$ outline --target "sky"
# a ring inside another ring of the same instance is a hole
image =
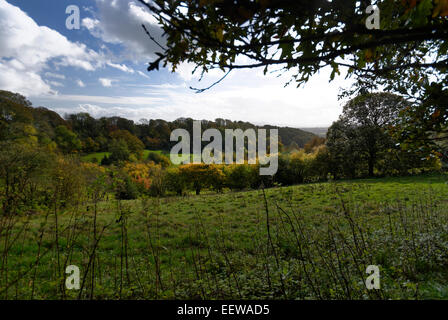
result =
[[[222,83],[198,95],[189,86],[204,88],[221,78],[220,70],[208,74],[199,82],[199,74],[192,75],[193,65],[184,63],[174,73],[164,68],[158,71],[147,72],[148,61],[152,61],[158,48],[146,35],[141,25],[145,24],[152,35],[163,42],[162,32],[151,13],[135,0],[0,0],[0,89],[24,94],[35,106],[43,106],[62,114],[86,112],[97,118],[104,116],[119,116],[138,121],[142,119],[163,119],[171,121],[181,117],[188,117],[200,120],[213,120],[217,118],[247,121],[257,124],[267,124],[305,128],[328,126],[339,117],[344,102],[337,99],[340,88],[350,86],[350,81],[341,77],[329,83],[329,70],[323,70],[300,89],[293,85],[283,87],[289,79],[288,74],[273,74],[263,75],[263,69],[233,71]],[[71,4],[80,8],[80,29],[70,29],[66,27],[67,14],[66,10]]]

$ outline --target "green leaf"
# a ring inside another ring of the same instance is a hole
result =
[[[279,47],[282,51],[280,59],[288,58],[292,58],[292,53],[294,49],[294,40],[291,36],[287,36],[282,38],[282,41],[286,41],[279,44]]]

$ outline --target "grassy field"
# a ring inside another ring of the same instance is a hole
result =
[[[81,157],[81,160],[87,162],[93,162],[99,164],[100,164],[102,159],[106,156],[110,156],[110,152],[95,152],[97,153],[92,153],[85,155]]]
[[[2,263],[0,273],[0,297],[7,299],[221,299],[246,299],[448,299],[448,180],[445,175],[390,178],[323,183],[235,193],[127,201],[108,200],[97,204],[86,203],[76,208],[36,213],[2,222]],[[81,290],[66,290],[64,269],[68,265],[78,265],[81,271]],[[367,265],[378,265],[380,269],[381,290],[367,290],[365,285]]]

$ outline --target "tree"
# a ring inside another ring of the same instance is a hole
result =
[[[83,151],[87,153],[94,152],[98,151],[99,147],[99,144],[96,142],[90,137],[88,137],[82,142],[83,150]]]
[[[314,150],[314,156],[312,160],[309,165],[308,172],[309,176],[310,176],[312,181],[322,181],[327,180],[328,176],[330,172],[331,161],[330,156],[328,149],[325,145],[321,145]]]
[[[143,143],[134,135],[132,134],[127,130],[116,130],[110,133],[111,138],[117,140],[121,140],[125,142],[129,151],[137,157],[137,159],[141,159],[143,155],[144,147],[145,147]]]
[[[155,164],[159,164],[164,168],[169,167],[171,164],[171,162],[169,158],[161,154],[155,152],[151,152],[148,154],[147,161],[154,162]]]
[[[327,135],[327,145],[333,160],[339,164],[338,170],[346,176],[354,177],[360,175],[366,165],[368,175],[372,177],[375,173],[375,168],[379,161],[385,158],[386,154],[394,154],[396,158],[403,158],[398,147],[398,142],[391,134],[400,123],[399,114],[408,106],[408,102],[399,96],[388,93],[373,93],[361,95],[349,101],[343,108],[343,113],[340,117],[339,121],[335,122],[330,128]]]
[[[50,186],[47,191],[49,194],[48,198],[51,199],[52,205],[66,207],[79,201],[86,190],[86,179],[83,168],[81,165],[79,157],[71,155],[65,155],[63,156],[59,156],[53,165],[50,177]]]
[[[171,167],[166,169],[165,174],[163,179],[164,184],[169,191],[171,191],[175,192],[179,196],[183,195],[184,191],[186,188],[187,183],[184,176],[181,173],[178,167]]]
[[[0,90],[0,100],[3,102],[7,102],[27,107],[31,107],[32,103],[22,95],[18,93],[9,92],[9,91]]]
[[[372,1],[318,0],[311,2],[307,0],[265,0],[261,1],[251,0],[223,1],[210,0],[176,1],[156,0],[148,3],[140,0],[157,18],[166,35],[163,43],[151,38],[158,43],[161,50],[158,54],[158,59],[150,64],[150,70],[158,69],[160,63],[170,64],[174,70],[182,61],[194,62],[204,72],[214,68],[228,70],[259,67],[278,66],[296,71],[294,79],[301,83],[305,82],[322,67],[331,66],[334,75],[339,72],[340,67],[349,67],[349,73],[377,74],[382,75],[389,72],[400,72],[410,70],[428,70],[433,67],[439,70],[447,67],[447,46],[443,45],[448,35],[448,5],[446,1],[432,0],[374,1],[380,10],[381,16],[380,29],[368,28],[366,22],[370,15],[366,12]],[[433,57],[434,61],[426,61],[419,58],[426,55],[430,50],[439,52],[439,56]],[[246,57],[245,62],[241,62],[240,57]]]
[[[97,137],[99,133],[99,129],[98,122],[92,117],[87,113],[80,113],[76,114],[71,114],[66,117],[68,122],[73,130],[78,133],[81,138],[85,139],[89,137],[93,138]]]
[[[160,139],[157,138],[145,137],[144,142],[145,142],[145,146],[150,150],[159,150],[161,147],[161,143]]]
[[[184,181],[190,184],[193,190],[199,195],[202,189],[209,187],[214,187],[217,183],[221,183],[224,179],[224,175],[220,169],[216,165],[210,164],[188,164],[179,167],[179,172],[183,177]]]
[[[30,106],[32,104],[24,97],[22,95],[0,90],[0,137],[2,141],[15,141],[19,143],[33,145],[37,145],[37,132],[33,124],[33,117]]]
[[[287,155],[283,155],[279,157],[279,168],[277,173],[275,176],[275,181],[284,185],[289,185],[303,183],[308,176],[307,172],[310,165],[314,157],[313,155],[307,153],[303,150],[299,150]]]
[[[352,127],[347,126],[343,121],[339,120],[332,124],[327,133],[327,140],[326,145],[329,152],[329,171],[332,175],[334,179],[338,179],[342,177],[354,178],[357,174],[357,168],[361,159],[358,152],[356,152],[355,142],[356,134]]]
[[[135,182],[125,173],[120,171],[114,175],[114,179],[115,195],[116,199],[123,200],[132,200],[137,199],[139,195],[139,191],[137,186]]]
[[[2,214],[16,214],[23,205],[33,205],[39,185],[44,190],[48,189],[47,181],[49,180],[51,168],[54,164],[54,159],[52,154],[43,149],[9,142],[1,142],[0,145],[2,152],[0,152],[0,196],[2,204]]]
[[[253,175],[253,171],[259,168],[246,164],[237,164],[225,167],[226,179],[226,184],[230,189],[235,190],[241,190],[246,189],[252,186],[254,181],[253,180],[257,177]]]
[[[131,154],[125,141],[121,139],[118,140],[114,139],[111,143],[109,149],[109,150],[111,154],[108,158],[108,160],[105,160],[105,163],[110,162],[128,161],[130,157],[130,153]]]
[[[202,75],[212,69],[221,69],[226,75],[233,70],[263,67],[266,75],[270,66],[280,72],[289,71],[293,74],[290,81],[302,85],[323,68],[327,67],[331,69],[330,81],[344,69],[356,79],[355,85],[344,93],[350,97],[384,88],[388,91],[400,93],[414,102],[411,106],[414,112],[407,113],[412,120],[418,120],[418,106],[431,118],[438,105],[431,97],[436,86],[446,96],[448,81],[448,0],[403,0],[399,1],[381,0],[373,1],[380,13],[380,28],[369,28],[367,21],[376,16],[366,11],[372,4],[371,0],[352,1],[340,0],[244,0],[228,1],[206,0],[176,1],[157,0],[149,2],[140,0],[156,17],[164,32],[164,39],[156,39],[145,29],[149,36],[160,48],[156,60],[149,63],[148,71],[158,70],[161,64],[170,66],[173,71],[183,62],[194,63]],[[430,121],[441,125],[447,120],[446,112],[441,112]],[[421,131],[419,136],[428,137],[428,131]],[[195,90],[201,92],[220,82],[220,80],[207,88]],[[441,106],[446,109],[446,98]],[[431,126],[439,131],[438,126]]]
[[[68,153],[73,153],[78,151],[82,148],[82,144],[75,133],[70,130],[65,126],[61,125],[56,128],[55,132],[56,136],[55,140],[58,146],[63,152]]]
[[[311,153],[317,148],[320,146],[325,144],[326,139],[321,137],[315,136],[311,141],[306,144],[305,144],[304,148],[305,152],[310,153]]]
[[[405,108],[406,102],[402,97],[388,93],[372,93],[359,96],[351,100],[344,106],[341,118],[345,125],[354,130],[354,134],[353,138],[357,143],[358,151],[366,156],[368,164],[368,172],[369,176],[374,176],[374,167],[378,157],[378,153],[388,147],[392,147],[393,142],[390,136],[386,131],[388,127],[392,127],[396,121],[401,110]]]
[[[401,112],[400,121],[393,131],[394,136],[399,140],[403,149],[410,149],[423,151],[427,154],[441,158],[446,163],[448,163],[448,150],[447,146],[448,142],[448,89],[439,84],[432,84],[427,90],[427,95],[421,103],[412,107],[407,108]]]

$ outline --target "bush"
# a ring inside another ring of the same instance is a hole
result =
[[[0,197],[3,214],[15,214],[24,209],[32,206],[37,202],[46,202],[52,196],[49,190],[52,185],[51,179],[56,160],[56,156],[45,149],[38,148],[34,148],[24,145],[2,142],[0,145],[1,152],[0,153],[0,189],[1,187]]]
[[[108,166],[112,164],[112,161],[106,154],[101,161],[101,165],[104,166]]]
[[[112,163],[123,161],[128,161],[130,157],[131,154],[125,141],[121,139],[118,140],[114,139],[111,143],[109,147],[109,150],[111,153],[109,160]]]
[[[131,178],[131,177],[123,173],[120,176],[115,179],[116,186],[115,191],[115,195],[117,199],[122,200],[133,200],[138,198],[139,194],[138,186],[137,185]]]
[[[167,168],[163,177],[164,185],[165,185],[167,190],[175,193],[180,196],[183,195],[186,189],[186,182],[184,178],[184,176],[182,176],[178,167],[175,167],[171,168]]]
[[[197,195],[199,195],[202,189],[206,188],[221,189],[224,181],[224,175],[222,171],[218,166],[211,164],[188,164],[179,167],[179,172],[188,187],[196,192]]]
[[[147,160],[156,164],[160,164],[163,168],[166,168],[170,166],[171,164],[171,162],[169,158],[163,155],[159,154],[155,152],[150,152],[148,155]]]
[[[84,173],[84,169],[78,157],[68,156],[63,157],[59,157],[54,165],[51,172],[50,181],[51,185],[50,188],[53,200],[58,202],[60,206],[65,207],[74,204],[80,200],[85,194],[87,183]]]
[[[225,167],[226,179],[226,184],[230,189],[235,190],[243,190],[249,188],[255,184],[256,176],[254,173],[257,168],[256,166],[252,166],[245,164],[239,165],[233,165]]]
[[[139,186],[140,191],[154,196],[159,196],[164,194],[165,190],[163,179],[163,173],[162,166],[152,163],[154,162],[146,163],[135,163],[127,162],[123,168],[124,171],[132,178],[133,182]]]

